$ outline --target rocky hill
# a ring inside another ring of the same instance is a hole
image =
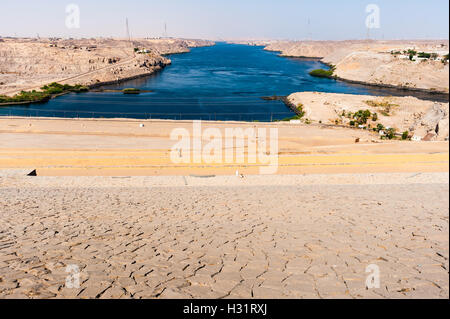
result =
[[[448,40],[437,41],[316,41],[294,42],[285,41],[269,43],[265,49],[271,51],[278,51],[282,56],[301,57],[310,57],[321,58],[323,62],[335,66],[334,75],[343,80],[374,85],[449,93],[449,67],[448,60],[449,44]],[[421,51],[425,53],[425,57],[420,56]]]
[[[62,84],[79,84],[91,86],[100,84],[125,80],[151,74],[172,62],[162,55],[168,54],[188,52],[190,47],[204,46],[214,44],[208,41],[196,40],[172,39],[144,39],[132,41],[108,39],[91,39],[75,40],[53,39],[5,39],[0,45],[0,94],[12,95],[24,90],[38,90],[41,86],[53,82],[58,82]]]

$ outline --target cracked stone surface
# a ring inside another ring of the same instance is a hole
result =
[[[155,187],[113,188],[98,187],[86,188],[22,188],[18,186],[0,188],[0,298],[449,298],[449,215],[448,184],[428,184],[405,185],[330,185],[235,187]],[[366,266],[376,264],[380,270],[380,288],[366,290]],[[76,265],[80,270],[80,286],[72,289],[66,285],[67,265]]]

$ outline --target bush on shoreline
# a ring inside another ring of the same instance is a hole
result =
[[[335,76],[333,74],[335,69],[333,66],[330,70],[318,69],[314,70],[308,73],[311,75],[311,76],[323,78],[335,78]]]
[[[73,86],[67,84],[63,85],[55,82],[41,87],[41,91],[35,91],[37,90],[29,91],[23,91],[11,97],[10,96],[0,95],[0,103],[6,103],[43,102],[47,101],[54,95],[60,94],[68,92],[76,92],[74,93],[86,92],[89,90],[88,87],[84,86],[78,84]]]
[[[60,94],[66,92],[75,92],[77,93],[82,92],[86,92],[89,90],[88,87],[84,86],[78,84],[73,86],[66,84],[64,85],[54,82],[50,84],[44,86],[40,89],[49,94]]]
[[[31,102],[48,101],[51,97],[51,95],[45,92],[39,92],[34,90],[32,91],[22,91],[19,93],[11,97],[10,96],[0,95],[0,103],[14,103],[27,102]]]

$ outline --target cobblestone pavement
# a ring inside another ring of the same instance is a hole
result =
[[[0,188],[0,298],[298,298],[449,298],[449,215],[448,184],[413,184],[408,185],[337,185],[220,187],[48,188]],[[366,289],[366,266],[376,264],[380,270],[380,289]],[[67,288],[67,265],[76,265],[80,270],[80,288]]]

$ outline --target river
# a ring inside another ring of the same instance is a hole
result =
[[[78,94],[72,93],[53,99],[46,103],[17,107],[0,108],[0,115],[115,118],[114,117],[128,118],[228,120],[268,121],[281,119],[295,115],[280,101],[266,101],[260,97],[276,95],[281,96],[301,91],[316,91],[338,93],[382,95],[397,95],[390,90],[367,87],[324,78],[316,78],[309,75],[309,71],[319,68],[326,68],[321,62],[311,59],[278,57],[278,53],[265,51],[263,47],[218,43],[211,47],[192,48],[190,53],[171,55],[172,64],[154,75],[103,87],[107,89],[120,89],[131,87],[152,91],[135,95],[125,95],[120,92],[91,92]]]

